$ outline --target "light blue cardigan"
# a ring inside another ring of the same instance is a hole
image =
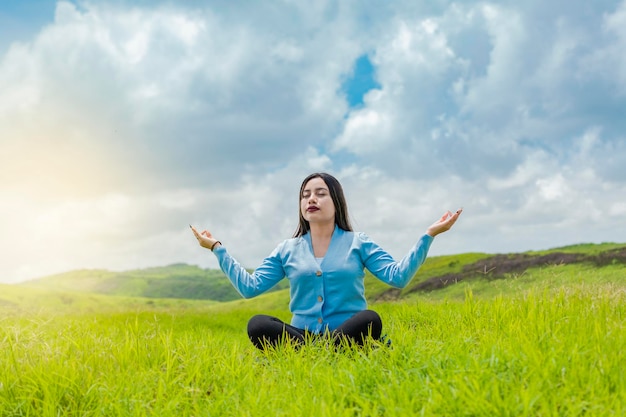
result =
[[[368,269],[372,274],[382,281],[394,287],[403,288],[408,284],[426,258],[433,237],[424,234],[405,257],[398,263],[386,252],[363,233],[344,231],[336,226],[327,252],[320,265],[313,255],[310,234],[282,241],[251,275],[229,254],[224,246],[220,245],[214,251],[221,268],[241,295],[246,298],[254,297],[268,290],[285,277],[290,280],[290,309],[293,314],[291,324],[295,327],[317,333],[335,329],[346,320],[358,312],[366,309],[367,305],[364,293],[364,268]]]

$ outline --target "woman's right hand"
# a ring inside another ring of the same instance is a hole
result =
[[[211,233],[207,230],[203,230],[202,232],[198,232],[194,227],[190,225],[190,227],[193,233],[201,246],[208,249],[214,249],[217,245],[222,244],[218,240],[213,237]]]

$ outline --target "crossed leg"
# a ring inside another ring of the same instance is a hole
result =
[[[264,315],[255,315],[249,320],[247,329],[249,338],[256,347],[260,349],[264,349],[269,346],[275,346],[288,340],[297,345],[303,345],[308,337],[315,335],[303,329],[299,329],[286,323],[275,317]],[[379,315],[375,312],[371,310],[364,310],[357,313],[343,323],[335,330],[331,334],[334,343],[338,345],[346,341],[350,344],[363,345],[366,339],[370,337],[374,340],[379,340],[382,332],[382,321]]]

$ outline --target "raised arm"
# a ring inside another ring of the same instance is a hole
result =
[[[395,261],[388,253],[367,238],[363,242],[362,248],[364,251],[365,266],[375,276],[382,281],[390,285],[398,288],[402,288],[406,286],[426,259],[431,244],[435,236],[449,230],[454,224],[463,210],[459,208],[454,214],[448,211],[438,220],[429,227],[426,232],[418,241],[404,258],[399,261]]]
[[[245,298],[250,298],[260,294],[270,289],[277,283],[285,277],[284,270],[277,249],[269,257],[265,258],[260,266],[251,274],[232,257],[217,239],[214,238],[210,232],[206,230],[199,232],[190,225],[193,232],[199,243],[202,247],[210,249],[217,257],[221,270],[225,273],[237,291]]]

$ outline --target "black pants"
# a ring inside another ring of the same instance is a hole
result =
[[[264,349],[269,346],[275,346],[289,339],[298,346],[313,338],[319,337],[320,335],[300,329],[285,323],[279,319],[268,315],[256,315],[249,320],[248,325],[248,335],[253,344],[260,349]],[[344,322],[335,330],[328,334],[333,342],[337,345],[346,342],[350,344],[363,345],[366,338],[370,337],[374,340],[379,340],[382,332],[382,322],[380,316],[375,312],[371,310],[365,310],[355,314]]]

